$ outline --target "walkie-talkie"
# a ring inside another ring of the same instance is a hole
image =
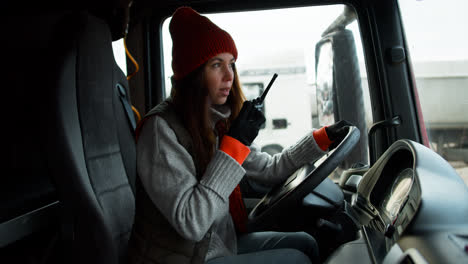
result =
[[[255,105],[257,108],[261,106],[272,85],[277,77],[278,77],[278,74],[276,73],[275,72],[271,80],[266,88],[263,92],[262,95],[257,98],[253,101]]]

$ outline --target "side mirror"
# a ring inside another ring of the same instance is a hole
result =
[[[334,97],[333,87],[334,85],[334,67],[332,42],[328,40],[324,41],[317,44],[316,51],[316,91],[317,109],[318,121],[320,126],[329,125],[335,123],[335,113],[333,101]]]
[[[349,30],[342,28],[337,28],[336,30],[326,34],[316,45],[315,49],[316,89],[318,122],[320,126],[330,125],[340,120],[346,120],[357,126],[364,135],[367,128],[365,114],[363,92],[362,92],[360,71],[359,66],[353,33]],[[362,136],[359,143],[345,162],[344,166],[348,168],[354,163],[368,163],[368,145],[366,136]]]

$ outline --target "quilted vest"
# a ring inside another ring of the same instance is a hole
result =
[[[198,242],[190,241],[180,236],[150,199],[138,177],[137,176],[136,191],[136,209],[133,228],[129,244],[129,263],[135,264],[138,263],[204,263],[206,254],[208,249],[213,231],[212,226],[202,240]],[[196,162],[192,146],[192,141],[190,135],[178,117],[170,101],[166,100],[148,112],[143,121],[154,115],[157,115],[164,119],[174,131],[178,141],[189,153]],[[199,164],[195,164],[198,180],[200,180]],[[138,135],[139,129],[136,130]]]

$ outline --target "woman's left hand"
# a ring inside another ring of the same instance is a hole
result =
[[[345,120],[340,120],[340,121],[329,126],[325,127],[326,132],[329,139],[332,142],[329,147],[329,151],[337,147],[341,142],[347,134],[350,126],[354,126],[351,123]]]

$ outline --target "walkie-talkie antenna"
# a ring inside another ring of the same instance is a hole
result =
[[[256,101],[256,102],[258,105],[262,104],[265,98],[271,87],[278,75],[279,74],[275,73],[274,74],[270,82],[262,94]]]

